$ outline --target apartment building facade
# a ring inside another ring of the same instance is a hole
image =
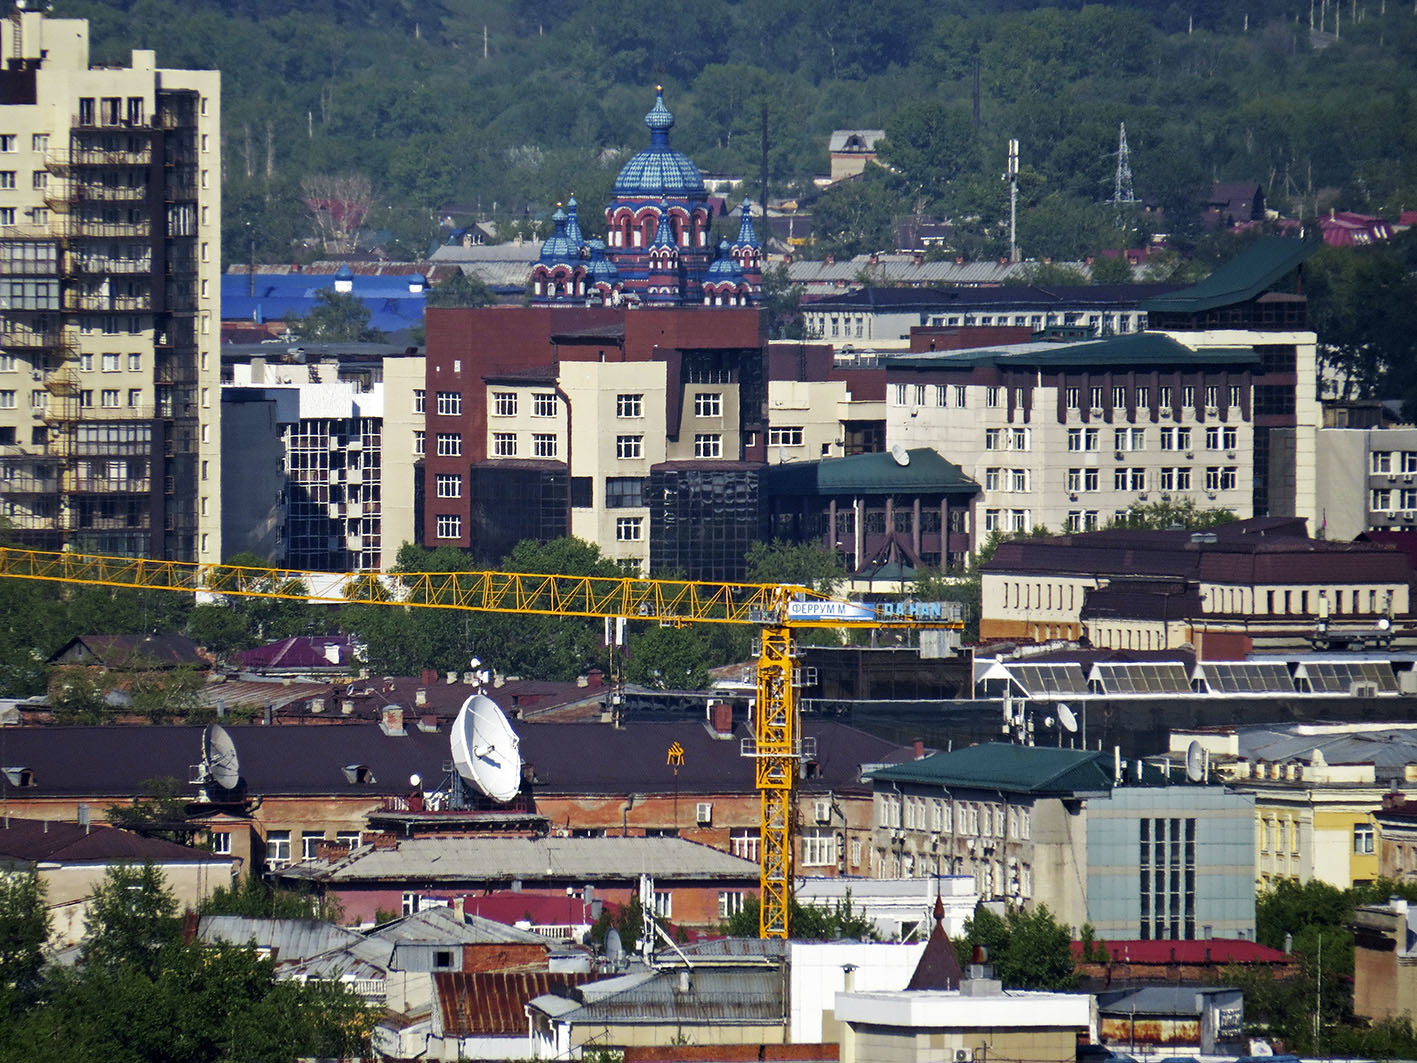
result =
[[[6,19],[0,45],[0,256],[5,285],[0,305],[0,511],[20,541],[36,547],[209,561],[221,559],[220,365],[218,361],[221,197],[219,72],[160,69],[152,51],[134,49],[129,67],[90,66],[88,23],[19,7]]]
[[[1317,396],[1316,336],[1305,330],[1303,296],[1276,296],[1269,288],[1299,269],[1312,246],[1296,240],[1274,240],[1238,257],[1200,285],[1141,304],[1166,329],[1080,342],[1029,342],[982,350],[904,354],[887,359],[887,439],[908,447],[932,445],[982,486],[975,540],[997,531],[1084,531],[1105,526],[1138,504],[1192,502],[1200,509],[1226,509],[1241,517],[1276,514],[1318,519],[1316,437],[1322,418]]]

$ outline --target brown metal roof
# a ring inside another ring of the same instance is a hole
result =
[[[434,974],[435,992],[444,1035],[456,1037],[526,1034],[528,1021],[524,1008],[525,1004],[536,997],[550,993],[561,995],[593,977],[589,974],[553,974],[546,972],[439,972]]]

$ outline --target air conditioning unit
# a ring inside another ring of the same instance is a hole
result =
[[[957,1049],[954,1053],[954,1057],[955,1063],[969,1063],[972,1059],[972,1052],[967,1049]]]
[[[817,824],[821,825],[830,823],[831,819],[831,803],[829,799],[818,799],[814,801],[814,819]]]
[[[1076,492],[1068,492],[1068,499],[1071,501],[1077,501],[1079,496]]]
[[[712,802],[698,802],[696,808],[696,822],[700,825],[708,825],[712,823],[712,818],[713,806]]]
[[[1234,460],[1236,455],[1235,451],[1227,451],[1226,454],[1227,459]]]
[[[1214,406],[1207,406],[1205,409],[1206,414],[1209,415],[1214,416],[1218,415],[1219,411],[1218,407]]]
[[[1118,450],[1120,451],[1116,451],[1114,456],[1116,460],[1124,460],[1125,456],[1125,452]]]
[[[1193,460],[1194,458],[1194,452],[1189,450],[1185,454],[1185,458]]]

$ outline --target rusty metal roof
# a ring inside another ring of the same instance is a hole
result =
[[[553,974],[546,972],[436,972],[434,976],[434,991],[443,1036],[456,1037],[525,1034],[528,1026],[525,1005],[536,997],[549,994],[562,995],[593,976],[586,974]]]

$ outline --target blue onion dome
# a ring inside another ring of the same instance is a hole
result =
[[[598,239],[593,239],[588,242],[590,257],[588,273],[592,283],[603,282],[612,284],[618,281],[619,274],[617,268],[606,256],[606,246],[604,242]]]
[[[585,245],[585,239],[578,221],[578,206],[574,194],[567,203],[567,214],[566,235],[572,246],[578,249]]]
[[[737,241],[737,246],[757,247],[758,243],[752,217],[751,200],[745,199],[742,208],[741,221]]]
[[[334,279],[339,280],[353,280],[354,276],[354,272],[348,263],[340,266],[334,275]]]
[[[658,86],[655,106],[645,115],[645,122],[651,131],[651,143],[628,161],[617,177],[612,190],[616,197],[652,196],[661,194],[674,196],[707,195],[702,176],[694,163],[684,154],[669,147],[669,131],[674,123],[674,115],[664,106],[662,86]]]
[[[579,245],[572,243],[568,237],[567,230],[568,216],[559,204],[552,217],[554,228],[552,235],[543,243],[540,255],[540,261],[549,264],[573,261],[579,259]]]
[[[660,211],[657,227],[654,237],[649,246],[653,248],[664,247],[673,248],[677,247],[669,220],[668,204],[665,198],[661,196]]]
[[[728,242],[725,238],[718,246],[718,256],[710,265],[706,274],[706,280],[728,280],[737,281],[742,279],[742,271],[736,260],[731,256]]]

